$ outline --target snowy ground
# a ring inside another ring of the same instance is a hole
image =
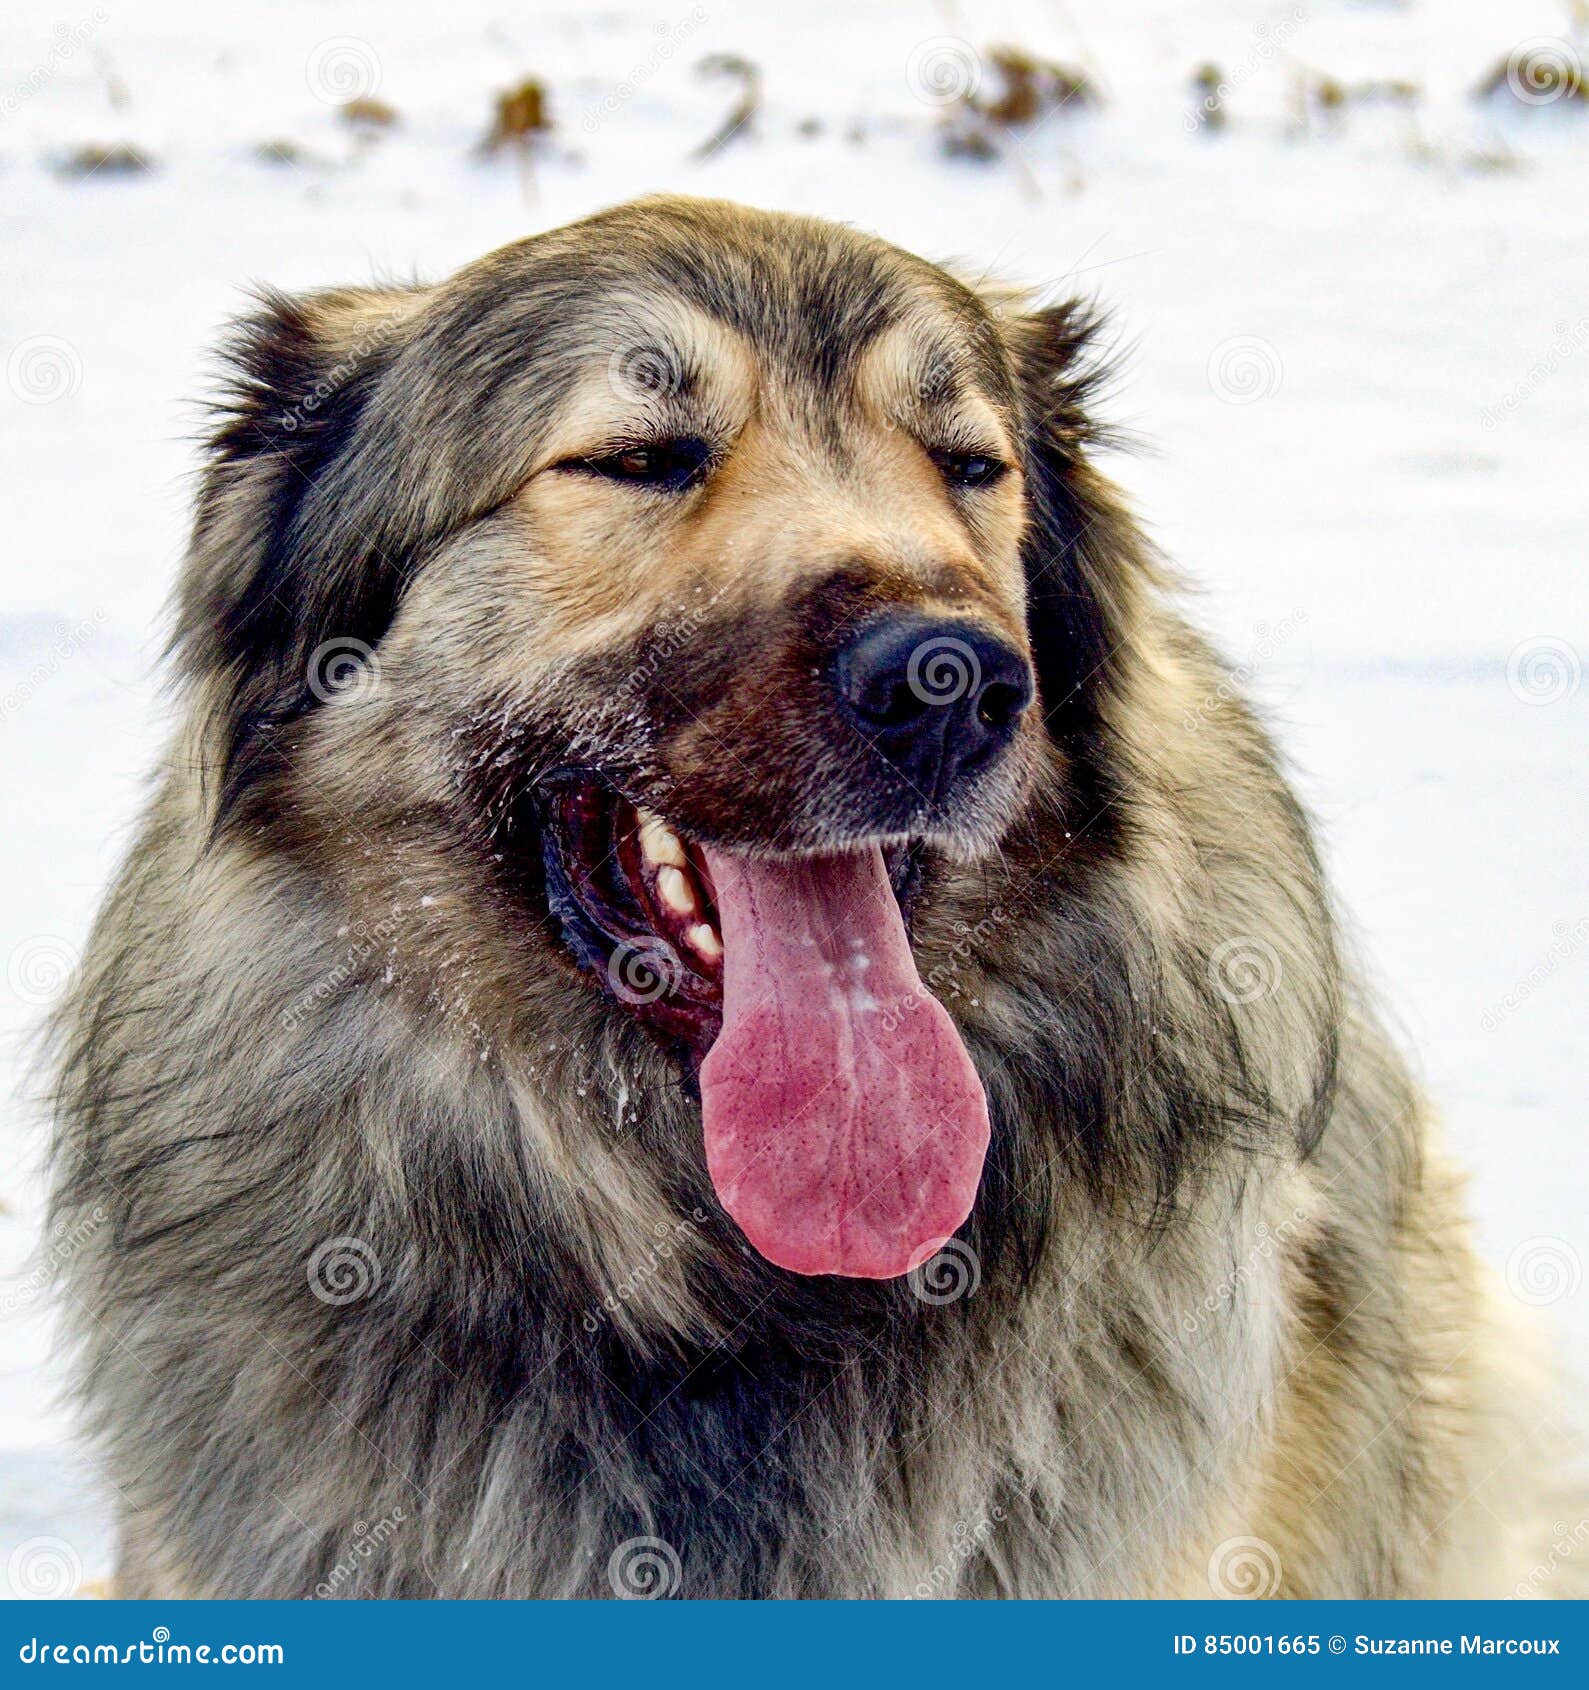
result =
[[[1565,2],[1117,0],[984,7],[826,0],[761,9],[677,0],[670,7],[320,4],[196,8],[170,0],[40,0],[0,21],[0,451],[6,471],[0,613],[0,730],[10,817],[0,849],[1,1078],[22,1085],[27,1031],[73,960],[160,743],[158,619],[180,550],[207,345],[251,278],[293,287],[447,269],[493,246],[646,189],[711,193],[850,219],[915,249],[1101,299],[1113,312],[1124,358],[1112,408],[1151,449],[1116,466],[1156,536],[1201,587],[1197,607],[1273,710],[1371,966],[1468,1164],[1483,1244],[1523,1299],[1545,1303],[1573,1346],[1588,1336],[1584,1026],[1589,964],[1589,694],[1588,481],[1583,466],[1589,308],[1582,214],[1589,180],[1589,101],[1471,97],[1472,86],[1523,42],[1568,66],[1589,61],[1589,24]],[[19,1094],[0,1139],[0,1557],[26,1587],[102,1567],[107,1542],[91,1479],[70,1462],[38,1278],[37,1127]],[[945,158],[941,100],[990,68],[973,51],[1004,40],[1080,67],[1104,97],[1008,137],[994,161]],[[545,81],[558,128],[530,170],[473,156],[495,93],[530,73]],[[762,111],[708,159],[691,158],[733,103],[732,83],[696,72],[710,52],[739,52],[762,70]],[[141,148],[153,171],[62,176],[59,160],[87,142]],[[379,95],[401,122],[362,142],[334,110],[349,95]],[[1191,75],[1206,60],[1223,71],[1225,129],[1198,129]],[[1298,86],[1334,77],[1346,103],[1303,110]],[[1415,98],[1355,98],[1360,83],[1410,81]],[[263,162],[259,145],[286,142],[291,160]]]

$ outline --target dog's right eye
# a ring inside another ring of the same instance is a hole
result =
[[[631,446],[602,456],[579,460],[575,467],[610,480],[646,486],[669,492],[683,492],[699,480],[711,462],[712,452],[706,442],[691,437]]]

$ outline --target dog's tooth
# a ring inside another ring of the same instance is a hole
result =
[[[688,863],[682,843],[677,835],[661,818],[642,811],[639,829],[639,837],[643,855],[653,864],[666,864],[682,870]]]
[[[681,869],[671,866],[662,866],[657,875],[657,890],[662,900],[672,911],[682,916],[697,914],[697,904],[693,888],[688,878]]]
[[[717,961],[723,956],[723,948],[722,943],[714,928],[707,922],[696,922],[685,932],[685,940],[701,957],[708,961]]]

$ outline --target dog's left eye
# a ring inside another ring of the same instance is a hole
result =
[[[683,438],[627,447],[600,457],[581,460],[577,467],[606,479],[656,488],[671,492],[683,491],[698,481],[711,462],[711,449],[703,440]]]
[[[947,452],[933,452],[933,457],[945,479],[953,486],[965,488],[980,488],[991,484],[1004,474],[1007,466],[991,454]]]

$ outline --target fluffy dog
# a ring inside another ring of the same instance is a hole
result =
[[[122,1500],[118,1588],[132,1596],[1494,1595],[1532,1577],[1560,1515],[1550,1385],[1491,1298],[1418,1096],[1342,962],[1308,827],[1232,677],[1177,612],[1167,577],[1094,463],[1092,321],[1075,303],[1032,309],[846,228],[703,201],[631,204],[497,251],[440,285],[268,297],[237,333],[176,610],[181,726],[60,1020],[54,1219],[80,1241],[65,1263],[86,1422]]]

